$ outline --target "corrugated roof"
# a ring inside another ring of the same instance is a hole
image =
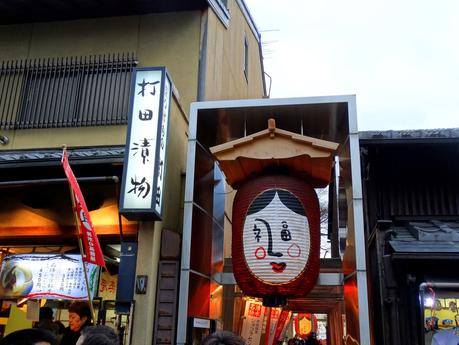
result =
[[[408,130],[400,130],[378,131],[363,131],[359,132],[359,140],[382,140],[395,140],[424,139],[459,139],[459,128],[440,128],[438,129],[430,129]]]
[[[409,253],[414,255],[412,256],[427,254],[459,254],[459,240],[456,240],[459,233],[459,221],[453,221],[444,222],[440,221],[434,220],[422,222],[409,222],[404,226],[395,226],[391,227],[395,234],[394,238],[389,242],[395,253]],[[452,240],[443,240],[445,239],[454,239]]]

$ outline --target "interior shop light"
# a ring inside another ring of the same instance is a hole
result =
[[[27,302],[29,298],[28,297],[24,297],[26,298],[23,298],[17,302],[17,307],[19,308],[23,306],[23,304]]]
[[[425,298],[424,302],[424,306],[426,307],[430,307],[429,308],[433,306],[434,302],[433,298],[429,297],[428,297],[426,298]]]

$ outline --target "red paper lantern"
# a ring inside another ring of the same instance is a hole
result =
[[[309,313],[300,313],[294,318],[295,333],[302,338],[305,339],[310,335],[313,330],[317,331],[318,327],[317,320],[316,316]]]
[[[303,297],[315,286],[319,271],[320,225],[320,213],[318,199],[314,189],[306,182],[297,178],[280,175],[269,175],[249,180],[239,188],[235,197],[233,208],[232,257],[234,275],[237,282],[242,291],[248,295],[255,297],[263,297],[265,305],[275,306],[285,304],[287,297]]]

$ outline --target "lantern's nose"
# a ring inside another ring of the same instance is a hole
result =
[[[260,218],[256,218],[255,221],[259,221],[259,222],[263,223],[266,228],[268,236],[268,248],[267,253],[269,256],[282,257],[283,255],[282,253],[278,252],[273,252],[273,242],[271,228],[269,223],[265,220]]]

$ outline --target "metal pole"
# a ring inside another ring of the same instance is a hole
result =
[[[52,178],[48,179],[27,180],[7,181],[0,181],[0,187],[16,187],[26,185],[32,185],[53,184],[68,183],[68,180],[65,178]],[[94,176],[92,177],[80,177],[75,179],[79,182],[103,182],[108,181],[118,183],[120,179],[116,176]]]
[[[425,283],[421,283],[419,288],[421,292],[424,292],[427,287],[445,289],[459,289],[459,283],[455,282],[423,282]]]

